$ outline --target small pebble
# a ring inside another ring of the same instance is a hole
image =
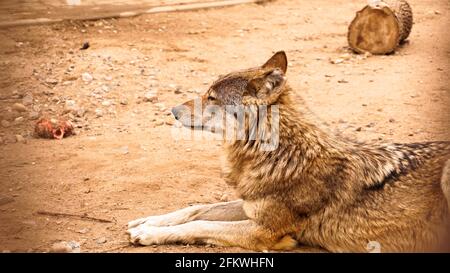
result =
[[[79,243],[75,242],[67,242],[63,241],[61,242],[60,242],[53,244],[50,250],[51,253],[72,253],[79,252],[80,247]]]
[[[103,244],[107,242],[107,239],[105,237],[101,237],[97,239],[96,242],[98,244]]]
[[[82,80],[85,82],[91,82],[93,80],[93,76],[87,72],[84,72],[82,75]]]
[[[35,120],[39,118],[39,113],[35,111],[33,111],[29,113],[29,119],[31,120]]]
[[[157,93],[156,91],[149,91],[144,95],[143,100],[146,102],[154,102],[158,100]]]
[[[96,118],[97,117],[102,117],[103,115],[103,111],[100,109],[95,109]]]
[[[27,94],[27,96],[26,94],[22,100],[23,105],[28,106],[26,105],[31,105],[33,102],[33,96],[31,94]]]
[[[27,110],[26,106],[20,103],[15,103],[14,105],[13,103],[12,109],[19,112],[23,112],[27,111]]]
[[[15,124],[19,124],[23,122],[24,120],[24,118],[20,116],[20,117],[15,118],[14,122]]]
[[[16,135],[15,138],[16,136],[16,141],[19,143],[26,143],[26,139],[21,135]]]

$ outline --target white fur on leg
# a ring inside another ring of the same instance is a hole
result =
[[[197,205],[175,211],[167,214],[156,216],[151,216],[135,220],[128,223],[128,228],[132,228],[139,225],[156,226],[156,227],[161,226],[169,226],[181,224],[190,221],[190,219],[194,215],[201,209],[205,207],[209,207],[211,205]]]
[[[135,220],[128,223],[128,228],[132,228],[136,227],[140,225],[157,226],[170,226],[182,224],[191,221],[196,220],[198,216],[208,212],[221,210],[214,215],[220,215],[220,218],[225,218],[222,220],[229,220],[236,217],[236,206],[242,203],[242,200],[235,200],[237,201],[224,202],[212,204],[204,205],[198,205],[189,207],[172,212],[167,214],[156,216],[151,216]],[[230,219],[226,219],[227,217],[231,217]]]
[[[216,245],[239,246],[248,248],[251,246],[248,242],[257,229],[256,224],[250,220],[237,221],[233,222],[213,221],[204,221],[200,220],[186,223],[182,225],[158,227],[146,225],[140,225],[134,228],[129,229],[130,240],[132,243],[144,245],[161,244],[167,244],[180,242],[192,244],[197,242],[206,243],[211,243]]]

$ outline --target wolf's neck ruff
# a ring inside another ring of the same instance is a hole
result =
[[[266,138],[259,138],[253,139],[249,137],[252,125],[252,122],[246,125],[245,131],[247,132],[245,138],[240,140],[236,140],[229,145],[229,149],[230,155],[238,157],[242,156],[250,158],[259,158],[268,156],[272,157],[281,154],[285,155],[287,150],[292,150],[292,153],[288,153],[294,161],[296,157],[300,156],[308,161],[312,160],[317,156],[326,154],[330,151],[337,152],[339,144],[335,141],[313,124],[304,120],[297,110],[293,106],[290,95],[292,91],[287,85],[284,91],[278,98],[275,104],[268,106],[269,110],[274,105],[278,107],[279,115],[277,135],[274,136],[272,128],[275,127],[273,116],[271,111],[267,111],[268,118],[264,123],[260,120],[254,121],[258,123],[258,128]],[[268,137],[279,139],[279,146],[272,151],[268,151],[261,149],[261,145],[265,143]],[[258,111],[256,103],[253,111]],[[252,114],[257,117],[257,112]],[[245,102],[251,105],[253,102]]]

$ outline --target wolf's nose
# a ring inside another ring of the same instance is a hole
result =
[[[175,118],[176,119],[178,120],[180,115],[180,111],[179,106],[175,106],[177,107],[173,107],[171,110],[172,113]]]

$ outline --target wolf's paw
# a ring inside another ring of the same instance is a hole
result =
[[[154,227],[146,225],[142,225],[136,226],[138,227],[128,229],[127,232],[129,234],[129,238],[130,242],[134,244],[145,245],[149,245],[162,244],[164,241],[164,237],[161,233],[159,229],[161,228],[157,227]]]
[[[286,235],[279,241],[274,245],[273,245],[271,249],[276,250],[290,250],[294,249],[297,245],[297,241],[289,235]]]

